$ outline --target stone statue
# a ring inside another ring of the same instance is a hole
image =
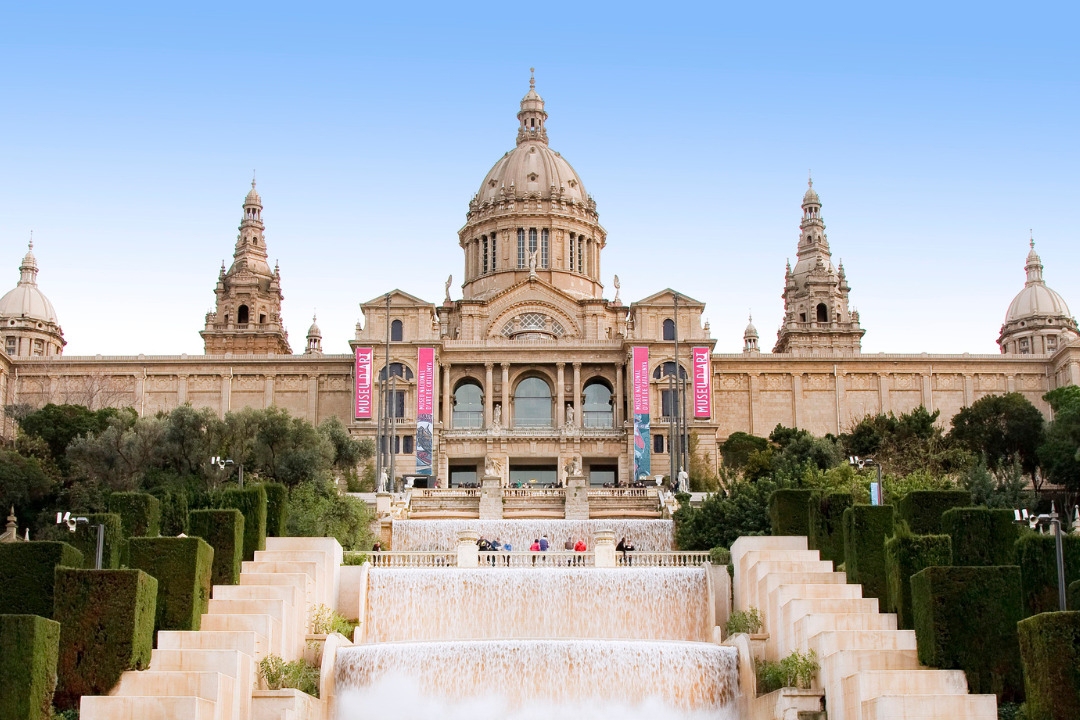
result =
[[[378,492],[387,492],[388,482],[388,474],[386,469],[383,469],[380,475],[378,485]]]
[[[489,455],[485,459],[485,476],[495,476],[502,477],[502,466],[499,460]]]
[[[688,482],[688,474],[685,469],[679,471],[677,475],[678,479],[678,490],[684,492],[688,491],[689,487]]]
[[[613,283],[616,291],[614,301],[613,301],[616,305],[620,304],[620,294],[621,284],[617,273],[614,277],[614,281]]]
[[[452,302],[450,296],[450,287],[452,283],[453,279],[452,273],[448,277],[445,283],[444,290],[445,288],[445,294],[444,303],[449,304]]]
[[[493,428],[497,429],[501,428],[502,409],[501,405],[495,405],[493,412],[493,418],[492,422]]]
[[[528,265],[530,274],[530,277],[535,277],[537,264],[537,252],[535,250],[529,253]]]
[[[573,404],[567,404],[565,412],[565,426],[569,428],[575,426],[575,412]]]
[[[576,456],[571,460],[570,471],[570,475],[576,477],[582,475],[582,468],[581,457]]]

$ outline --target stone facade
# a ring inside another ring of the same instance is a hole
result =
[[[995,355],[861,354],[862,329],[848,302],[849,288],[841,266],[833,267],[815,190],[805,194],[797,266],[788,271],[784,291],[786,314],[774,353],[760,353],[753,323],[746,328],[743,353],[718,354],[700,303],[669,288],[625,305],[619,297],[605,299],[599,259],[607,240],[594,203],[571,165],[548,146],[544,103],[532,86],[520,105],[517,146],[493,166],[469,206],[466,224],[457,234],[466,260],[461,299],[451,300],[449,279],[440,304],[395,289],[362,303],[365,322],[357,325],[351,348],[371,348],[376,378],[385,370],[394,378],[395,475],[411,474],[416,466],[418,349],[434,347],[433,464],[437,482],[481,482],[487,467],[497,468],[503,484],[535,477],[563,480],[571,466],[591,483],[630,482],[634,464],[631,353],[635,346],[649,349],[652,474],[670,472],[672,376],[692,375],[691,349],[708,349],[711,415],[687,422],[712,462],[717,462],[717,445],[736,430],[766,435],[779,423],[820,434],[844,431],[868,413],[908,411],[920,405],[941,412],[941,422],[984,395],[1018,391],[1047,413],[1042,395],[1053,387],[1080,383],[1080,343],[1062,338],[1055,350]],[[145,416],[186,403],[223,413],[241,408],[278,406],[315,423],[337,416],[359,437],[377,437],[376,419],[354,419],[354,355],[323,353],[318,325],[310,327],[304,354],[291,356],[281,320],[281,275],[267,266],[260,199],[253,189],[247,196],[232,268],[218,277],[216,311],[206,318],[206,355],[106,357],[0,355],[0,396],[5,404],[61,402],[132,407]],[[246,324],[235,314],[243,303],[249,309]],[[375,382],[373,406],[383,405]]]

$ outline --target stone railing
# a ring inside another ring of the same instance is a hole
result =
[[[502,488],[502,496],[505,498],[527,498],[550,497],[565,497],[565,488],[543,487],[531,488],[533,487],[526,487],[524,488]]]
[[[430,498],[460,498],[479,497],[481,492],[479,488],[419,488],[413,490],[413,497]]]
[[[589,488],[588,493],[589,498],[598,497],[631,498],[657,498],[657,491],[655,487],[644,487],[640,488],[622,487],[616,488]]]
[[[457,552],[400,551],[372,551],[368,552],[345,552],[346,559],[357,557],[366,557],[367,561],[374,567],[385,568],[418,568],[457,567]]]
[[[629,552],[616,552],[616,566],[621,567],[699,567],[710,559],[708,552],[653,552],[631,551]]]
[[[544,552],[520,551],[480,551],[479,556],[479,567],[541,568],[594,567],[595,563],[594,553],[590,551],[575,552],[565,551],[550,551]]]

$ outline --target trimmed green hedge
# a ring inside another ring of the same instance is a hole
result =
[[[1026,714],[1028,720],[1075,720],[1080,717],[1080,612],[1047,612],[1018,622],[1019,643],[1024,672],[1026,696]]]
[[[213,548],[213,557],[211,581],[213,585],[233,585],[239,582],[243,552],[245,518],[237,509],[223,509],[219,510],[194,510],[189,513],[190,535],[201,538]]]
[[[1023,698],[1017,626],[1022,617],[1020,568],[1013,566],[981,567],[938,567],[925,568],[911,577],[912,604],[919,659],[923,665],[946,669],[961,669],[966,673],[970,693],[995,693],[1000,702],[1016,702]]]
[[[1080,610],[1080,581],[1074,581],[1067,586],[1067,608],[1070,610]]]
[[[244,515],[244,524],[243,559],[249,561],[254,559],[254,551],[265,549],[265,545],[267,518],[267,495],[265,489],[260,485],[254,485],[243,488],[230,488],[224,491],[221,496],[221,507],[239,509]]]
[[[281,483],[263,483],[263,487],[267,497],[267,521],[266,536],[279,537],[287,536],[288,497],[288,489]]]
[[[158,583],[154,578],[139,570],[85,570],[56,568],[55,618],[61,625],[58,682],[54,705],[61,710],[77,708],[82,695],[106,695],[115,685],[124,671],[147,668],[151,657],[157,588]]]
[[[854,497],[852,493],[839,491],[831,491],[823,494],[815,493],[810,503],[810,527],[809,548],[819,550],[821,559],[833,561],[835,565],[844,564],[843,512],[854,505]]]
[[[942,531],[952,537],[953,564],[960,566],[990,566],[1015,564],[1015,542],[1019,533],[1019,527],[1014,521],[1013,511],[1006,509],[991,509],[984,507],[960,507],[947,510],[942,516]]]
[[[181,538],[132,538],[129,542],[130,567],[142,570],[158,580],[155,630],[200,630],[201,616],[207,611],[210,594],[214,549],[199,537]]]
[[[869,505],[854,505],[843,512],[845,560],[845,568],[849,584],[862,584],[863,596],[879,598],[879,607],[886,602],[888,597],[885,567],[884,541],[894,534],[894,510],[892,505],[873,506]]]
[[[109,512],[120,515],[122,533],[125,538],[138,537],[155,537],[160,535],[161,517],[161,504],[158,498],[146,493],[136,492],[120,492],[111,494],[108,501]]]
[[[951,538],[947,535],[913,535],[915,536],[893,537],[885,542],[885,556],[888,597],[886,612],[893,612],[897,614],[898,629],[914,629],[914,619],[911,604],[911,576],[927,567],[952,565]]]
[[[40,616],[23,614],[0,615],[0,679],[0,718],[7,720],[48,720],[52,717],[51,708],[57,680],[57,663],[61,624]]]
[[[54,567],[59,566],[83,568],[84,558],[79,551],[67,543],[51,541],[0,543],[0,614],[53,616]],[[3,645],[0,645],[0,656],[3,656]]]
[[[1060,610],[1057,580],[1055,539],[1053,535],[1027,531],[1022,533],[1015,543],[1017,562],[1022,570],[1025,616]],[[1080,579],[1080,536],[1063,535],[1063,543],[1066,589],[1070,582]]]
[[[897,517],[907,522],[912,534],[939,534],[943,532],[942,523],[942,516],[945,511],[957,507],[971,506],[972,500],[970,492],[963,490],[920,490],[908,492],[896,505]]]
[[[124,541],[120,515],[113,513],[89,513],[81,516],[88,517],[89,524],[78,524],[76,530],[70,537],[70,543],[83,554],[84,567],[91,569],[95,568],[97,541],[97,525],[104,523],[105,531],[102,569],[110,569],[119,567],[120,555]]]
[[[771,527],[771,534],[775,536],[809,536],[810,532],[809,519],[809,509],[812,491],[805,489],[780,489],[775,491],[769,496],[768,505]]]
[[[161,494],[160,500],[161,504],[161,535],[173,537],[188,533],[189,500],[187,493],[178,491],[166,491]]]

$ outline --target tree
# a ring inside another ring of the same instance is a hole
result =
[[[1046,431],[1044,440],[1038,449],[1039,461],[1047,478],[1053,483],[1063,485],[1073,492],[1080,490],[1080,386],[1066,386],[1054,390],[1046,394],[1043,399],[1050,403],[1053,413],[1053,420]]]
[[[770,480],[765,479],[757,481],[738,480],[725,489],[706,497],[699,508],[692,507],[685,501],[674,514],[676,543],[681,550],[706,550],[716,547],[728,548],[738,537],[746,535],[768,535],[771,527],[768,511],[768,497],[776,488],[776,484]]]
[[[971,464],[972,455],[962,448],[955,447],[943,433],[937,422],[940,411],[929,412],[921,405],[908,412],[897,416],[893,413],[868,415],[858,422],[851,430],[840,437],[846,456],[871,457],[882,467],[884,473],[903,476],[919,472],[927,472],[937,477],[962,470]]]
[[[122,416],[109,419],[107,427],[103,431],[75,439],[67,451],[73,474],[98,483],[104,488],[115,491],[127,491],[139,489],[146,472],[163,464],[163,448],[167,427],[167,420],[162,418],[139,418],[129,425],[126,417]]]
[[[739,431],[731,434],[720,447],[721,455],[725,467],[735,471],[740,471],[745,467],[751,454],[756,451],[765,451],[769,446],[769,441],[765,438]]]
[[[289,508],[287,521],[289,536],[336,537],[345,550],[368,549],[372,546],[371,524],[374,519],[373,514],[365,503],[354,498],[340,495],[329,483],[312,481],[301,483],[291,489],[289,495]]]
[[[331,443],[334,452],[332,464],[337,472],[341,474],[355,473],[359,464],[368,460],[374,455],[374,442],[368,438],[359,440],[350,435],[347,429],[336,416],[332,416],[319,425],[318,431]]]
[[[38,410],[23,415],[19,421],[20,430],[29,436],[40,438],[48,445],[50,454],[62,471],[66,472],[70,468],[65,454],[73,439],[104,430],[109,420],[121,416],[121,411],[111,407],[95,411],[81,405],[58,405],[50,403]],[[133,414],[124,416],[126,420],[133,421]]]
[[[700,447],[700,437],[696,431],[691,431],[689,438],[689,451],[690,465],[688,469],[689,481],[691,490],[695,492],[714,492],[720,488],[720,481],[715,471],[710,454],[703,451]]]
[[[1041,412],[1020,393],[1010,393],[1003,395],[989,395],[979,399],[970,406],[963,408],[952,419],[951,440],[975,455],[985,454],[988,467],[995,470],[1000,469],[1009,463],[1013,457],[1018,458],[1024,470],[1035,480],[1038,463],[1038,449],[1043,440],[1044,428],[1044,419]]]
[[[13,506],[20,508],[34,507],[54,489],[57,480],[49,474],[36,457],[27,457],[15,451],[0,451],[0,506],[4,511]]]

